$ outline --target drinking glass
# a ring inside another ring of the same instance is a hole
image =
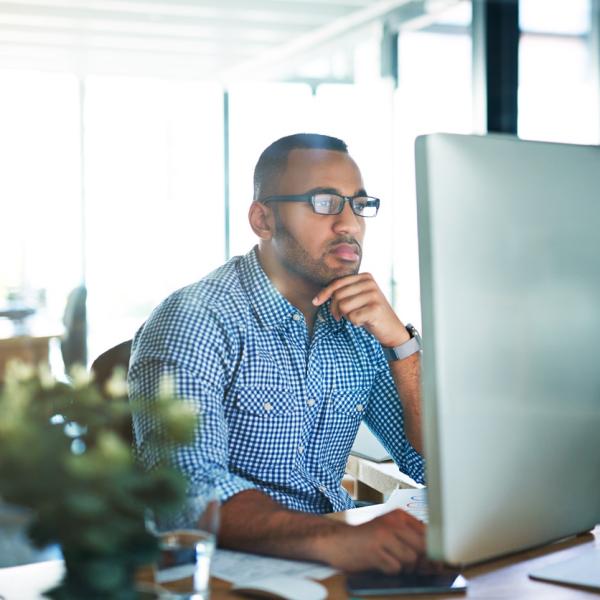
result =
[[[216,544],[216,537],[218,532],[220,503],[215,490],[211,488],[196,488],[187,495],[184,503],[178,511],[168,514],[149,514],[147,520],[150,531],[159,537],[160,555],[154,568],[155,582],[170,591],[164,597],[171,599],[206,600],[209,596],[210,563]]]

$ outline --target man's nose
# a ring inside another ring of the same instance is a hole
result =
[[[363,219],[354,214],[349,202],[345,201],[343,210],[337,215],[335,215],[334,230],[337,233],[356,234],[360,232],[364,226]]]

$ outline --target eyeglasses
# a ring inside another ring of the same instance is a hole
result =
[[[311,204],[314,212],[323,215],[336,215],[342,213],[346,200],[349,204],[354,214],[361,217],[373,217],[377,215],[380,203],[379,198],[361,195],[350,197],[341,195],[334,193],[313,193],[315,194],[293,195],[282,195],[270,196],[260,201],[265,204],[272,202],[306,202]]]

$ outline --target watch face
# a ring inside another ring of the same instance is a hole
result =
[[[412,338],[416,338],[419,343],[420,346],[421,344],[421,337],[417,329],[412,324],[408,323],[406,326],[406,328]]]

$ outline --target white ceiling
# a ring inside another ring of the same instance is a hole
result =
[[[327,53],[327,44],[344,39],[402,9],[410,16],[431,9],[432,5],[451,4],[457,0],[82,0],[0,0],[0,66],[67,70],[78,73],[130,73],[205,79],[250,76],[265,66],[312,53],[317,49]]]

